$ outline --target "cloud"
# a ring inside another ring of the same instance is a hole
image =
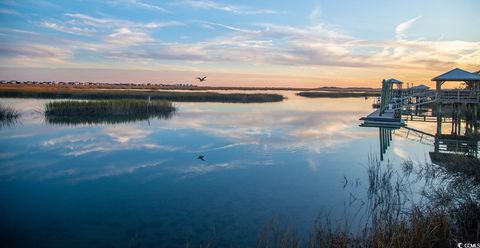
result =
[[[147,33],[137,32],[131,30],[127,28],[119,28],[114,32],[107,37],[107,42],[119,45],[127,46],[137,44],[144,43],[152,40],[152,39]]]
[[[131,1],[126,1],[128,2],[138,6],[144,8],[157,11],[164,12],[168,12],[167,10],[157,5],[147,3],[142,1],[134,0],[129,0]]]
[[[267,9],[255,9],[248,7],[235,5],[225,4],[220,3],[208,0],[184,0],[177,3],[181,3],[180,4],[195,8],[219,10],[236,14],[246,15],[261,14],[273,14],[277,13],[276,11]]]
[[[37,33],[33,42],[28,32],[16,32],[4,28],[0,31],[10,38],[1,41],[0,56],[1,62],[7,64],[40,66],[81,64],[91,66],[99,64],[107,65],[111,63],[125,67],[135,66],[136,69],[166,68],[181,67],[193,70],[202,70],[203,65],[226,68],[230,64],[246,64],[252,67],[239,69],[246,75],[250,73],[249,77],[254,74],[247,70],[256,70],[258,65],[275,68],[283,72],[300,68],[304,71],[322,70],[334,77],[326,68],[334,67],[340,70],[352,68],[363,70],[370,68],[387,68],[399,70],[407,74],[419,74],[418,70],[443,70],[448,67],[472,67],[480,65],[480,42],[476,41],[409,39],[406,34],[411,27],[421,16],[415,17],[395,27],[396,39],[366,40],[356,37],[340,27],[316,22],[311,25],[302,26],[284,25],[273,23],[253,23],[233,25],[227,23],[193,20],[188,23],[195,23],[207,29],[223,30],[201,40],[195,39],[178,39],[173,42],[166,42],[159,39],[155,33],[157,29],[185,25],[184,23],[175,21],[151,21],[139,22],[121,19],[93,16],[80,13],[65,13],[62,20],[46,20],[41,23],[44,27],[61,32],[89,36],[87,40],[69,36],[56,36],[54,40],[51,33]],[[221,7],[230,11],[234,9],[249,10],[249,7],[227,6],[211,1],[181,1],[182,4],[190,3],[199,8]],[[76,61],[76,54],[87,54],[96,61]],[[322,11],[313,9],[310,14],[313,18]],[[21,39],[21,48],[9,40]],[[263,79],[276,75],[262,75]],[[173,66],[165,63],[170,60]]]
[[[48,63],[63,64],[67,64],[70,62],[66,61],[73,55],[73,52],[68,50],[47,45],[41,44],[34,44],[20,43],[15,46],[0,43],[0,58],[8,58],[12,60],[15,64],[30,65],[44,65]],[[41,64],[37,63],[41,60]]]
[[[123,28],[121,27],[137,28],[154,29],[184,25],[183,23],[176,21],[154,22],[149,22],[145,23],[141,22],[135,22],[124,20],[112,18],[99,18],[80,13],[67,13],[64,15],[72,18],[71,24],[72,22],[78,25],[94,27],[107,29],[110,28]]]
[[[321,16],[322,15],[322,11],[321,6],[318,5],[314,7],[310,13],[310,15],[308,17],[310,21],[314,22],[318,21],[318,20]]]
[[[7,28],[0,28],[0,32],[14,33],[27,34],[31,35],[32,34],[38,34],[38,33],[31,31],[19,29]]]
[[[184,26],[184,24],[180,22],[176,21],[166,21],[164,22],[152,22],[146,23],[143,25],[139,25],[140,27],[144,27],[150,29],[164,28],[169,27],[180,26]],[[134,24],[133,26],[135,26]]]
[[[69,27],[58,24],[53,22],[45,21],[42,24],[44,27],[58,31],[71,34],[80,35],[91,35],[97,32],[96,30],[87,28],[73,27]]]
[[[162,7],[161,6],[150,3],[144,1],[134,0],[110,0],[107,2],[114,5],[123,4],[124,4],[132,6],[159,12],[170,13],[169,11]]]
[[[12,9],[0,9],[0,14],[5,15],[18,15],[18,12]]]
[[[118,21],[114,19],[102,18],[97,18],[87,15],[79,13],[66,13],[65,16],[71,17],[76,19],[79,20],[83,20],[84,22],[83,24],[91,26],[99,26],[109,24],[114,24],[118,22]]]
[[[394,68],[440,68],[452,65],[453,61],[459,60],[463,63],[478,64],[478,58],[479,42],[443,41],[409,40],[394,40],[372,41],[362,40],[348,34],[337,27],[320,24],[304,27],[298,27],[266,23],[256,24],[252,29],[240,28],[224,24],[202,21],[195,21],[202,25],[206,25],[210,28],[221,27],[231,31],[225,35],[218,36],[202,42],[182,43],[164,43],[156,41],[145,32],[137,32],[133,34],[133,30],[117,29],[107,40],[124,35],[126,41],[124,45],[130,45],[143,44],[132,49],[126,48],[121,50],[105,47],[100,49],[105,57],[139,62],[144,61],[170,60],[217,63],[226,62],[243,62],[272,65],[315,67],[326,66],[357,68],[387,67]]]
[[[215,29],[211,26],[216,26],[220,27],[233,31],[246,33],[257,34],[261,32],[257,30],[252,30],[239,28],[228,25],[217,23],[210,22],[204,21],[197,21],[200,23],[206,28],[209,29]]]
[[[143,58],[151,60],[181,60],[201,62],[217,62],[234,61],[295,66],[295,65],[312,66],[325,65],[347,67],[365,67],[370,65],[363,56],[354,55],[349,48],[358,40],[334,28],[330,28],[324,25],[317,25],[305,29],[282,25],[266,24],[258,24],[256,29],[243,29],[222,24],[202,21],[198,23],[225,28],[233,32],[226,35],[214,38],[206,41],[187,44],[151,42],[147,45],[123,51],[106,51],[109,57],[132,59],[139,59]]]
[[[396,36],[397,39],[402,40],[406,38],[406,32],[416,21],[422,17],[423,16],[418,16],[411,19],[396,26],[395,30]]]

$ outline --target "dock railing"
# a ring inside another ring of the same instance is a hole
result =
[[[469,90],[442,90],[437,97],[437,100],[441,103],[480,103],[480,92],[476,92]]]

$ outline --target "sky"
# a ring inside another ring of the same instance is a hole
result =
[[[120,0],[20,1],[1,0],[0,5],[0,79],[151,83],[190,83],[215,86],[273,86],[277,87],[362,86],[378,87],[383,78],[397,78],[403,81],[416,84],[425,83],[431,85],[430,78],[457,67],[470,71],[480,71],[480,0],[418,0],[368,1],[346,0],[333,1],[305,0],[300,1],[258,0],[231,1],[227,0],[180,0],[164,1],[142,0]],[[207,82],[196,82],[196,76],[207,76]]]

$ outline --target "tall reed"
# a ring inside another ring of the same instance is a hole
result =
[[[19,111],[11,107],[5,106],[0,104],[0,127],[3,126],[7,126],[13,124],[21,114]]]
[[[361,247],[456,247],[458,242],[467,243],[477,243],[480,239],[480,184],[476,180],[476,174],[472,170],[480,171],[480,167],[468,170],[456,170],[452,172],[452,168],[433,164],[428,162],[414,166],[412,161],[405,161],[398,171],[390,163],[382,164],[378,159],[371,157],[368,163],[367,173],[368,179],[366,204],[361,204],[354,217],[344,216],[344,221],[335,223],[327,217],[319,217],[315,222],[307,239],[292,239],[292,231],[289,227],[283,230],[277,227],[273,228],[269,225],[261,234],[255,247],[307,247],[311,248],[330,247],[338,248]],[[419,183],[423,186],[419,189],[421,194],[420,199],[414,200],[412,193],[412,185]],[[352,224],[357,216],[366,217],[359,229],[352,229]],[[459,159],[458,164],[465,160]]]
[[[143,100],[107,100],[97,101],[93,100],[85,101],[80,101],[66,100],[64,101],[54,101],[45,104],[45,118],[48,123],[53,124],[90,124],[113,123],[119,123],[142,120],[147,120],[151,118],[155,118],[170,119],[174,114],[176,109],[172,102],[160,100],[151,101]]]

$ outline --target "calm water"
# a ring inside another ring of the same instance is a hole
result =
[[[241,247],[253,245],[263,227],[274,217],[304,236],[319,214],[327,214],[333,218],[341,218],[350,207],[351,195],[361,198],[367,190],[367,176],[366,169],[369,155],[380,156],[379,129],[359,127],[358,118],[371,112],[372,99],[309,99],[297,97],[292,92],[280,92],[290,97],[286,101],[278,103],[252,104],[177,103],[178,111],[173,118],[109,125],[50,125],[45,123],[41,112],[44,100],[20,99],[0,99],[1,104],[16,106],[24,112],[19,125],[0,128],[0,226],[2,243],[22,247],[125,247],[137,245],[141,247],[181,247],[188,242],[194,245],[203,244],[213,240],[215,246],[233,245]],[[384,157],[384,163],[389,160],[395,165],[408,158],[425,161],[433,148],[426,139],[419,142],[413,136],[406,137],[400,129],[393,134],[393,140]],[[199,154],[204,154],[206,161],[196,160]]]

